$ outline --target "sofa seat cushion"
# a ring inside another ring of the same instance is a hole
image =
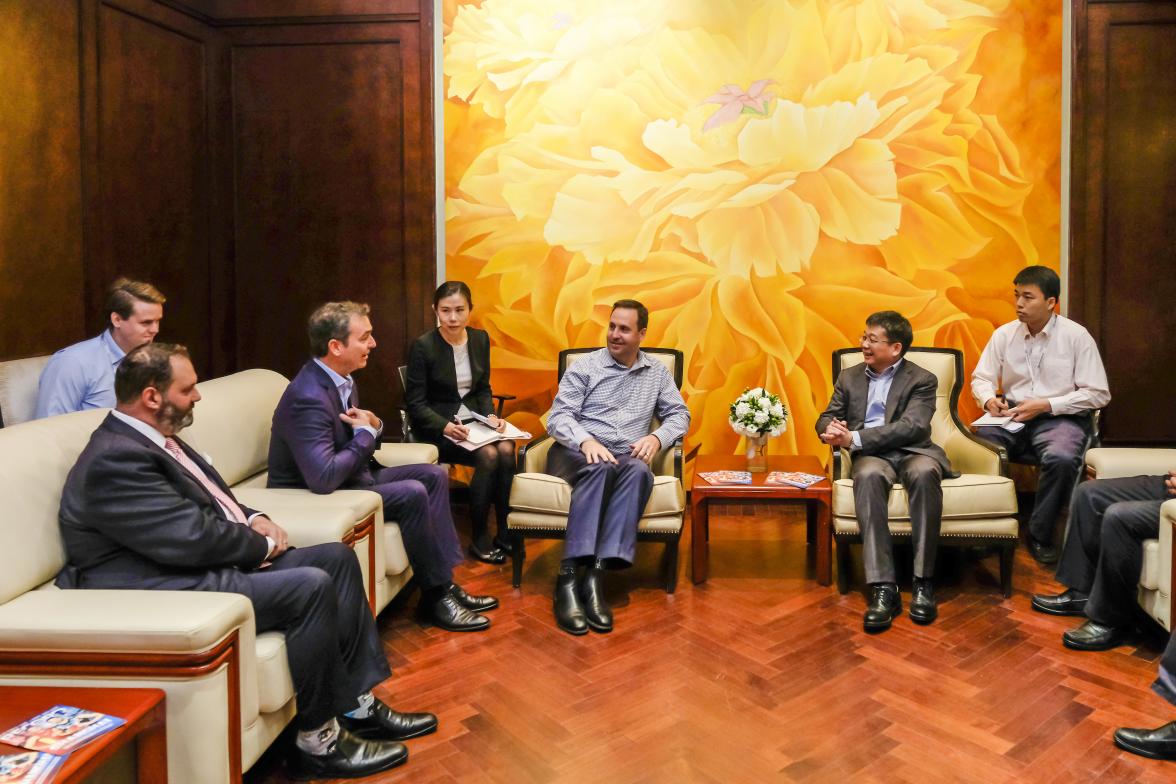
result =
[[[1156,591],[1160,588],[1159,580],[1160,568],[1160,547],[1158,539],[1148,539],[1143,542],[1143,561],[1140,579],[1140,585],[1147,590]]]
[[[395,467],[418,464],[436,464],[439,456],[437,447],[433,444],[409,442],[410,443],[386,443],[373,453],[373,459],[380,465],[384,467]]]
[[[295,692],[289,668],[284,634],[277,632],[266,632],[256,637],[257,672],[260,712],[269,713],[279,710],[295,697]]]
[[[548,473],[516,473],[511,491],[510,502],[512,510],[552,515],[566,515],[570,507],[571,486],[563,480]],[[674,476],[656,475],[654,481],[653,488],[642,518],[670,517],[681,516],[685,508],[685,495],[680,481]]]
[[[943,520],[946,527],[947,520],[962,520],[972,518],[1010,517],[1018,513],[1014,483],[1010,478],[983,474],[963,474],[959,478],[942,480],[943,498]],[[833,514],[838,517],[852,518],[856,516],[852,481],[848,479],[839,479],[834,482],[832,504]],[[906,494],[900,482],[892,487],[888,500],[888,519],[893,522],[910,520]]]
[[[403,542],[399,525],[393,522],[385,522],[384,526],[385,560],[385,573],[391,575],[399,575],[405,572],[410,566]]]

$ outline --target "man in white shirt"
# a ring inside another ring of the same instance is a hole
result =
[[[994,416],[1008,417],[1025,426],[1016,432],[997,426],[979,426],[977,434],[1006,448],[1011,456],[1034,459],[1041,467],[1035,506],[1029,520],[1029,549],[1034,558],[1045,565],[1057,562],[1058,552],[1053,543],[1054,523],[1060,509],[1069,497],[1081,469],[1083,452],[1090,435],[1090,412],[1103,407],[1111,400],[1106,375],[1096,343],[1084,327],[1054,312],[1060,295],[1060,277],[1045,266],[1027,266],[1013,279],[1017,318],[994,331],[972,375],[972,393],[977,403]]]

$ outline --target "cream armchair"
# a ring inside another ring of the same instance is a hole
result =
[[[937,377],[936,408],[932,421],[932,441],[943,448],[959,478],[943,479],[943,507],[940,545],[987,545],[1000,547],[1000,580],[1004,596],[1011,596],[1013,557],[1018,537],[1017,504],[1013,481],[1009,477],[1005,452],[973,435],[960,421],[957,407],[963,381],[962,354],[956,349],[911,347],[904,358],[931,372]],[[850,544],[862,541],[856,517],[851,476],[851,455],[849,450],[834,450],[832,514],[838,565],[838,587],[843,594],[848,591],[851,568]],[[892,537],[910,539],[911,527],[906,495],[901,483],[895,483],[887,502]],[[834,352],[832,374],[835,382],[840,372],[864,361],[860,349],[843,349]]]
[[[1158,538],[1146,540],[1143,545],[1144,554],[1138,590],[1138,601],[1145,611],[1168,631],[1172,631],[1176,610],[1173,599],[1172,585],[1173,563],[1176,558],[1173,529],[1176,524],[1176,498],[1161,505]],[[1146,448],[1094,448],[1086,453],[1086,473],[1092,479],[1104,479],[1148,475],[1160,475],[1176,469],[1176,449]]]
[[[512,538],[512,585],[520,587],[527,538],[564,539],[572,489],[563,479],[545,473],[548,452],[555,441],[547,434],[530,443],[520,447],[518,458],[519,467],[511,490],[508,530]],[[655,477],[651,495],[638,526],[637,541],[655,541],[665,543],[661,565],[663,584],[667,593],[674,593],[677,580],[679,543],[684,521],[685,495],[682,485],[682,445],[676,442],[661,451],[650,464]],[[642,347],[641,351],[667,365],[680,388],[682,382],[683,368],[683,352],[671,349]],[[558,363],[558,379],[579,358],[598,348],[561,350]]]
[[[52,355],[43,355],[29,358],[0,362],[0,427],[18,424],[32,419],[35,412],[40,376]]]

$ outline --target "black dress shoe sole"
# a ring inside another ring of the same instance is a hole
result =
[[[1117,747],[1134,754],[1152,759],[1161,760],[1176,760],[1176,749],[1169,751],[1157,751],[1146,747],[1134,745],[1133,743],[1121,739],[1117,731],[1113,737],[1114,743]]]
[[[606,625],[592,622],[592,620],[587,620],[587,623],[590,630],[595,632],[605,634],[610,633],[613,629],[613,625],[611,624]]]
[[[490,627],[490,619],[484,618],[485,624],[477,624],[456,626],[447,624],[443,624],[430,617],[422,617],[418,616],[417,623],[423,627],[435,627],[445,631],[456,632],[473,632],[484,631]]]
[[[425,736],[436,732],[437,728],[437,723],[426,728],[407,734],[400,734],[393,736],[386,735],[387,729],[379,727],[366,727],[362,729],[358,729],[353,726],[344,725],[347,730],[352,734],[365,740],[385,740],[402,741]]]
[[[912,609],[909,614],[910,619],[915,623],[922,625],[928,625],[932,623],[936,620],[938,615],[937,610],[932,610],[929,612],[917,612],[916,610]]]
[[[1117,637],[1112,638],[1104,642],[1093,643],[1081,642],[1077,642],[1063,635],[1063,646],[1073,650],[1093,652],[1105,651],[1110,650],[1122,644],[1121,638]]]
[[[1032,558],[1038,563],[1042,565],[1053,565],[1057,563],[1060,557],[1059,553],[1055,548],[1045,552],[1042,552],[1030,545],[1028,549]]]
[[[1085,617],[1085,612],[1086,600],[1081,601],[1080,605],[1075,606],[1072,602],[1064,605],[1057,605],[1053,606],[1040,604],[1034,598],[1031,602],[1031,607],[1036,611],[1045,614],[1057,616],[1062,616]]]
[[[589,630],[588,626],[578,629],[570,628],[557,620],[557,627],[563,631],[574,636],[582,636],[587,634]]]

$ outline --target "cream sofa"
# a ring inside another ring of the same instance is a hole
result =
[[[51,583],[65,560],[56,516],[65,477],[107,410],[95,410],[38,420],[0,429],[0,494],[7,508],[0,523],[0,551],[6,554],[0,574],[0,684],[150,686],[166,690],[169,782],[236,782],[295,716],[294,694],[281,633],[255,634],[253,608],[246,598],[232,594],[190,592],[58,590]],[[246,503],[267,511],[287,529],[295,546],[342,539],[356,546],[374,607],[383,607],[411,575],[395,524],[384,525],[378,494],[353,490],[319,497],[305,491],[264,489],[270,417],[286,381],[271,371],[253,370],[202,383],[196,424],[186,438],[209,456]],[[436,459],[429,445],[382,449],[381,460]]]
[[[43,355],[29,358],[0,362],[0,426],[9,426],[31,420],[35,411],[40,376],[52,355]]]
[[[1173,529],[1176,524],[1176,498],[1164,503],[1161,507],[1158,538],[1144,541],[1144,555],[1138,590],[1138,601],[1145,611],[1167,630],[1171,632],[1176,610],[1173,606],[1172,579],[1173,561],[1175,557]],[[1104,479],[1145,475],[1160,475],[1176,469],[1176,449],[1142,448],[1095,448],[1086,453],[1087,475],[1093,479]]]

